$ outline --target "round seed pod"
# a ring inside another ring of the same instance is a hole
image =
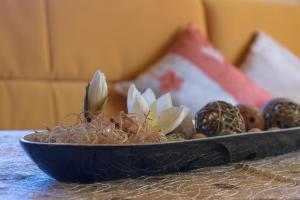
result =
[[[244,104],[240,104],[236,106],[238,107],[240,112],[243,117],[245,123],[245,127],[247,131],[256,128],[263,130],[265,126],[265,121],[262,113],[259,109],[254,106]]]
[[[300,105],[297,103],[292,101],[292,100],[285,98],[277,98],[270,101],[265,105],[263,109],[263,113],[265,120],[265,125],[266,129],[269,129],[274,127],[283,128],[287,128],[296,127],[300,126]]]
[[[241,133],[245,132],[245,124],[242,116],[238,108],[234,106],[229,103],[222,101],[215,101],[208,104],[196,113],[195,120],[196,131],[202,133],[203,133],[209,137],[212,136],[228,135]]]

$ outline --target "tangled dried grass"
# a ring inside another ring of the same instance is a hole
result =
[[[63,143],[86,144],[129,144],[152,143],[156,143],[170,141],[166,136],[161,134],[157,132],[152,132],[150,124],[150,120],[147,116],[129,115],[122,112],[115,118],[110,118],[101,113],[94,119],[90,122],[86,121],[82,114],[74,114],[78,121],[74,124],[69,126],[65,126],[61,124],[55,127],[42,132],[37,132],[29,136],[28,140],[36,142],[53,143]]]

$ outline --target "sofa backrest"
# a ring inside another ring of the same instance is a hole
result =
[[[198,0],[81,0],[29,0],[25,1],[19,0],[1,0],[0,5],[0,60],[1,78],[43,79],[76,80],[88,80],[98,67],[107,75],[109,81],[118,81],[133,77],[161,55],[163,51],[168,45],[179,28],[183,27],[189,20],[193,21],[205,32],[205,23],[202,5]]]
[[[179,29],[183,28],[189,21],[194,21],[202,31],[206,32],[203,7],[200,1],[195,0],[50,0],[0,0],[0,129],[24,129],[43,128],[43,124],[54,125],[65,115],[71,112],[80,112],[82,108],[82,101],[85,85],[92,76],[96,69],[101,69],[106,75],[109,82],[119,81],[134,77],[137,73],[142,71],[162,55],[164,51],[169,45]],[[112,112],[120,108],[118,101],[119,97],[113,94],[107,109]]]
[[[208,32],[210,38],[216,47],[225,54],[226,57],[232,62],[236,64],[240,64],[244,57],[251,42],[254,38],[258,29],[266,32],[276,39],[300,57],[300,3],[289,0],[205,0],[204,4],[206,15]]]
[[[214,45],[223,52],[230,61],[236,64],[240,61],[251,40],[258,29],[264,30],[300,56],[300,4],[281,2],[272,3],[266,0],[207,0],[203,2],[199,0],[0,0],[0,129],[40,129],[45,124],[52,126],[62,119],[66,114],[73,112],[77,113],[81,112],[85,86],[88,80],[98,68],[106,73],[110,85],[117,81],[129,79],[143,71],[152,63],[163,54],[170,44],[178,31],[184,27],[188,21],[193,21],[205,33],[207,32]],[[108,112],[116,112],[124,107],[124,100],[111,89],[110,98],[107,108]]]

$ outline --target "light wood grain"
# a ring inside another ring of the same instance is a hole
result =
[[[210,168],[200,169],[185,173],[181,173],[163,176],[149,177],[143,177],[133,180],[124,180],[85,185],[60,183],[52,179],[38,169],[34,163],[30,160],[22,149],[18,141],[20,137],[27,133],[22,131],[16,132],[2,131],[0,134],[0,199],[76,199],[141,199],[145,200],[150,199],[159,199],[163,200],[174,199],[278,199],[300,199],[300,152],[296,152],[276,157],[255,161]]]

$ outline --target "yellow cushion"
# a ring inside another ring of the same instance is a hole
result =
[[[42,81],[23,81],[0,81],[0,125],[1,129],[44,129],[46,125],[53,125],[55,121],[55,106],[54,104],[51,86],[49,83]]]
[[[48,0],[49,31],[51,58],[54,76],[59,79],[76,79],[85,80],[90,78],[97,68],[100,68],[106,75],[110,81],[116,81],[123,80],[134,77],[139,72],[141,72],[161,55],[171,42],[172,38],[177,32],[180,27],[184,27],[189,20],[194,21],[201,30],[205,33],[205,24],[204,15],[200,1],[192,0],[93,0],[86,1],[81,0]]]
[[[47,77],[50,73],[47,37],[47,32],[45,9],[45,1],[37,0],[30,0],[26,1],[18,0],[1,0],[0,5],[0,78],[39,78],[39,79]]]
[[[62,122],[67,124],[75,121],[75,117],[70,117],[64,118],[71,113],[79,113],[83,111],[83,104],[86,82],[68,82],[62,81],[58,82],[38,81],[0,81],[0,108],[1,112],[0,119],[0,125],[1,129],[43,129],[47,126],[51,127]],[[127,109],[125,105],[126,101],[124,97],[119,95],[113,88],[112,86],[109,86],[109,101],[105,107],[104,111],[110,115],[116,115],[119,111]]]
[[[300,4],[294,3],[274,2],[276,3],[266,2],[259,0],[206,0],[204,4],[207,17],[207,22],[209,37],[217,48],[222,51],[229,60],[236,64],[240,63],[247,48],[258,29],[266,32],[279,41],[299,56],[300,56],[300,39],[299,35],[300,31]]]

